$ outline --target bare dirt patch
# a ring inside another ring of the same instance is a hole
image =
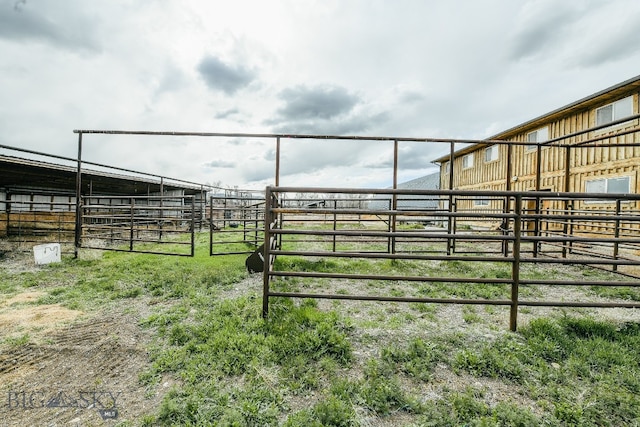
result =
[[[36,341],[40,340],[65,323],[74,320],[83,314],[81,311],[69,309],[58,304],[36,305],[38,300],[47,294],[41,291],[26,291],[0,302],[0,342],[9,339],[16,339],[22,336]]]
[[[40,291],[31,291],[29,292],[24,292],[19,294],[0,302],[0,308],[16,304],[25,303],[34,303],[40,298],[46,294]]]
[[[136,307],[118,308],[89,317],[84,316],[64,325],[50,328],[42,340],[33,340],[21,345],[3,344],[0,349],[0,426],[36,426],[63,425],[67,426],[112,425],[128,420],[137,422],[146,414],[155,411],[162,395],[150,391],[140,384],[138,378],[148,365],[147,349],[153,332],[139,327],[140,316],[146,313],[148,301],[138,301]],[[31,313],[39,312],[60,320],[66,316],[78,316],[78,312],[51,306],[28,307]],[[25,328],[33,327],[47,317],[24,316]],[[14,317],[26,307],[10,312]]]
[[[83,313],[80,311],[68,309],[57,304],[54,305],[46,305],[32,306],[16,309],[6,312],[0,314],[0,329],[10,334],[15,331],[19,331],[23,333],[30,333],[37,330],[40,334],[48,332],[56,327],[56,325],[62,322],[73,320]]]

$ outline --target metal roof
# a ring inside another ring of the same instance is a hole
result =
[[[410,196],[400,194],[397,198],[397,205],[399,209],[437,209],[440,200],[439,196]],[[440,172],[431,174],[398,184],[398,189],[423,190],[435,190],[439,189],[440,183]],[[390,205],[391,195],[375,195],[373,199],[369,202],[369,209],[387,209]]]
[[[77,167],[11,156],[0,155],[0,188],[11,191],[22,191],[63,193],[76,195],[76,183]],[[106,195],[144,195],[148,193],[160,193],[161,180],[87,169],[83,167],[82,174],[83,194]],[[183,185],[170,182],[163,182],[164,191],[179,190],[184,190],[186,194],[198,194],[202,189],[197,186]]]

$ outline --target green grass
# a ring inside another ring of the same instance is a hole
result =
[[[640,420],[640,326],[636,323],[619,325],[588,318],[563,317],[557,320],[539,319],[522,329],[519,335],[511,334],[492,343],[479,345],[458,351],[452,367],[479,377],[489,377],[518,385],[523,394],[535,401],[548,412],[547,419],[559,425],[611,426],[628,425],[638,425]]]
[[[466,326],[458,331],[440,333],[439,305],[362,302],[360,308],[345,309],[339,304],[324,305],[314,300],[272,299],[268,320],[261,317],[260,289],[249,289],[230,299],[224,295],[246,276],[243,256],[208,257],[207,235],[199,235],[195,258],[107,252],[77,260],[65,258],[63,262],[16,274],[0,269],[0,291],[5,297],[35,288],[46,293],[37,303],[57,303],[91,312],[133,302],[158,302],[140,326],[153,335],[147,368],[138,377],[150,394],[164,393],[160,407],[130,425],[254,426],[261,425],[310,426],[355,426],[376,424],[426,426],[613,426],[640,425],[640,325],[607,322],[575,314],[533,319],[517,333],[485,333],[489,326],[484,316],[492,316],[492,310],[468,306],[461,311]],[[279,260],[276,267],[304,271],[356,271],[449,277],[462,271],[480,278],[505,278],[511,273],[504,263],[468,264],[461,262],[375,262],[345,258],[325,260],[290,257]],[[395,282],[348,283],[366,289],[381,288],[396,296],[503,298],[507,289],[505,285]],[[527,265],[522,272],[524,277],[551,278],[560,274],[580,278],[584,270],[568,268],[545,275]],[[0,343],[5,349],[28,345],[32,335],[24,332]],[[310,286],[304,278],[275,283],[279,289],[300,290]],[[160,384],[169,378],[174,386],[166,393]],[[342,293],[352,293],[344,282],[337,288]],[[329,282],[315,281],[312,286],[326,286]],[[489,388],[499,384],[499,393]]]
[[[319,312],[311,301],[295,306],[290,299],[274,304],[269,319],[265,321],[260,315],[260,304],[256,298],[244,297],[237,299],[214,302],[195,316],[198,320],[189,319],[191,311],[174,311],[171,316],[156,315],[147,320],[146,325],[158,327],[163,342],[152,353],[152,368],[142,376],[141,380],[151,384],[163,373],[173,373],[181,380],[182,386],[172,391],[164,401],[157,419],[162,423],[186,425],[191,424],[199,425],[214,420],[234,420],[252,425],[273,423],[286,408],[286,398],[317,389],[326,380],[348,365],[352,358],[351,345],[345,332],[350,328],[337,314]]]

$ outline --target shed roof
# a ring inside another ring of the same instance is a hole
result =
[[[9,190],[48,192],[75,194],[76,190],[76,167],[35,160],[11,156],[0,155],[0,187]],[[92,194],[101,195],[129,195],[155,193],[160,191],[161,180],[93,170],[83,168],[82,174],[83,188],[83,194],[89,194],[89,186]],[[195,194],[201,191],[201,187],[186,185],[182,185],[170,182],[163,182],[164,191],[180,189],[185,191],[185,194]]]

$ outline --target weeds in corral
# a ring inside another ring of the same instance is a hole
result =
[[[31,341],[31,336],[27,333],[23,333],[16,336],[10,336],[6,337],[0,341],[0,343],[5,344],[11,347],[19,347],[27,345]]]
[[[180,377],[184,385],[180,393],[174,393],[166,399],[158,417],[161,422],[187,424],[200,422],[195,414],[201,412],[199,408],[206,407],[212,420],[241,420],[249,424],[272,424],[275,416],[285,410],[284,396],[316,389],[329,378],[348,365],[352,357],[351,345],[346,336],[350,326],[334,313],[324,313],[315,308],[315,301],[305,301],[298,305],[289,300],[283,300],[273,304],[268,320],[261,319],[258,301],[250,296],[238,299],[218,301],[208,308],[207,313],[197,314],[188,327],[183,322],[167,325],[164,318],[158,317],[149,320],[148,324],[163,326],[161,333],[167,342],[166,346],[157,348],[152,357],[152,372],[146,374],[144,378],[153,378],[163,373],[172,372]],[[206,396],[211,393],[221,398],[213,403]],[[229,388],[227,384],[245,384],[242,388]],[[186,411],[185,407],[195,407],[193,412]]]
[[[392,367],[393,371],[401,372],[409,376],[425,382],[431,378],[433,370],[438,362],[446,360],[445,352],[445,348],[438,343],[430,342],[417,338],[410,342],[406,348],[401,348],[397,346],[388,346],[381,349],[381,358],[384,362]]]
[[[617,287],[591,286],[591,291],[596,295],[608,298],[615,298],[625,300],[636,301],[640,301],[640,289],[636,288],[627,287],[623,287],[615,286]]]
[[[422,415],[414,425],[418,426],[447,427],[455,427],[463,425],[484,426],[506,426],[533,427],[543,425],[557,425],[551,421],[536,415],[528,408],[523,408],[514,402],[500,402],[493,406],[486,403],[484,392],[475,388],[469,387],[462,391],[444,393],[441,399],[425,402],[423,406]]]
[[[317,427],[329,426],[344,427],[357,426],[356,415],[353,405],[333,395],[331,395],[317,403],[311,408],[302,410],[288,417],[282,426],[287,427],[298,427],[302,426]]]
[[[565,317],[557,320],[547,318],[535,320],[518,335],[508,335],[491,343],[459,351],[456,355],[453,367],[475,375],[494,378],[520,385],[524,392],[554,415],[549,418],[562,425],[631,425],[640,422],[640,356],[637,350],[640,346],[640,328],[637,323],[620,325],[587,318]]]
[[[427,332],[390,343],[372,330],[398,334],[403,326],[439,322],[438,305],[412,303],[402,309],[390,304],[362,303],[362,308],[345,312],[337,305],[331,310],[320,310],[316,301],[274,299],[268,320],[262,320],[259,289],[247,289],[240,298],[220,299],[220,295],[246,276],[243,256],[178,258],[138,254],[105,253],[98,259],[70,261],[17,275],[3,275],[2,292],[12,293],[48,281],[47,294],[38,303],[57,303],[87,309],[143,299],[158,302],[156,311],[142,323],[157,335],[150,351],[149,367],[139,377],[151,393],[160,389],[160,379],[170,377],[175,385],[156,412],[136,421],[144,425],[217,425],[356,426],[379,420],[391,424],[397,415],[417,426],[439,426],[638,425],[640,385],[638,324],[620,325],[569,316],[534,320],[517,334],[507,333],[490,338],[474,336],[472,331],[486,326],[479,318],[485,312],[466,310],[466,330],[438,336]],[[446,295],[497,298],[504,294],[504,285],[414,284],[395,281],[388,289],[396,295],[435,297]],[[371,264],[346,258],[333,265],[313,261],[294,266],[316,271],[338,267],[348,270],[369,269],[446,277],[457,264],[400,262]],[[481,384],[486,376],[528,402],[499,401],[482,386],[450,389],[441,386],[443,371],[449,379],[474,377]],[[476,276],[503,278],[510,271],[500,264],[489,265],[472,271]],[[307,286],[303,279],[293,278],[277,282],[278,289],[296,290]],[[420,394],[426,387],[437,391],[437,397]],[[360,351],[364,347],[377,349],[374,355]],[[26,338],[17,337],[15,344],[21,346]],[[360,310],[358,321],[349,318]],[[579,269],[570,273],[580,278]]]
[[[482,323],[485,319],[482,315],[477,313],[474,307],[470,306],[465,306],[463,309],[463,318],[464,322],[469,323]]]
[[[387,364],[371,358],[365,366],[364,371],[364,379],[358,384],[359,388],[359,393],[364,407],[375,414],[384,416],[394,412],[402,410],[408,412],[419,413],[420,407],[416,399],[408,393],[403,390],[396,376],[392,374]]]

